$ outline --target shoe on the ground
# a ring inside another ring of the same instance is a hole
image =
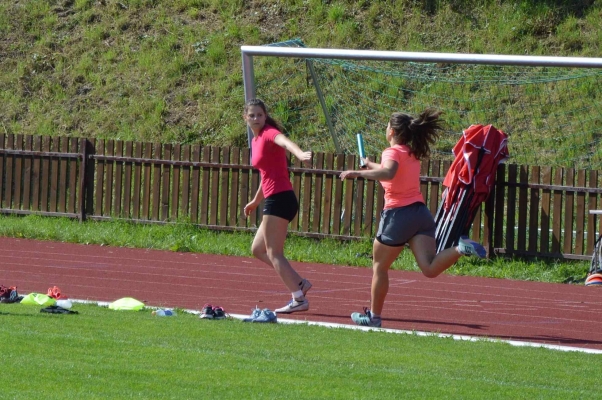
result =
[[[214,314],[213,319],[219,320],[227,318],[227,314],[223,308],[218,306],[213,308],[213,312]]]
[[[351,314],[351,318],[357,325],[373,327],[381,327],[381,318],[373,319],[370,309],[364,308],[364,313],[355,312]]]
[[[595,273],[590,273],[586,278],[585,282],[585,286],[600,285],[602,285],[602,274],[597,272],[593,272]]]
[[[257,318],[253,319],[252,322],[257,323],[276,323],[277,321],[277,316],[270,310],[266,308],[266,309],[261,310],[261,311],[257,317]]]
[[[299,286],[300,286],[300,290],[302,291],[304,296],[305,296],[310,289],[311,289],[312,285],[309,280],[308,280],[304,278]]]
[[[215,318],[215,313],[212,305],[210,304],[205,304],[203,307],[202,312],[201,310],[200,318],[205,319],[211,319]]]
[[[260,316],[262,312],[261,308],[260,310],[256,305],[256,307],[252,312],[251,316],[247,318],[243,319],[243,322],[252,322]]]
[[[281,308],[275,310],[276,314],[281,313],[285,314],[303,311],[307,311],[309,308],[309,303],[307,299],[300,300],[292,299],[287,305]]]
[[[480,244],[472,240],[465,236],[460,237],[458,245],[459,252],[464,255],[474,255],[480,258],[484,258],[486,255],[486,251],[484,247]]]
[[[18,292],[16,287],[7,287],[0,285],[0,303],[13,303],[20,302],[23,298],[23,296],[19,296]]]

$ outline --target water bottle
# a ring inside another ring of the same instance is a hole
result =
[[[152,312],[152,315],[157,316],[174,316],[177,314],[171,310],[167,309],[160,309]]]
[[[60,307],[65,309],[69,309],[72,307],[72,303],[70,300],[66,299],[61,299],[63,300],[58,300],[56,301],[56,305]]]

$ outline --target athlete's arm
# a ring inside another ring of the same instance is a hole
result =
[[[274,138],[274,142],[278,145],[289,151],[291,153],[298,159],[303,162],[311,166],[312,151],[308,151],[304,152],[296,144],[283,134],[279,134]]]
[[[395,175],[398,169],[398,163],[393,160],[386,160],[382,166],[375,163],[370,163],[374,165],[368,165],[369,169],[361,170],[351,170],[343,171],[340,175],[340,179],[363,177],[363,178],[381,181],[388,181],[392,179]]]
[[[258,188],[258,189],[255,196],[254,196],[253,200],[244,207],[244,212],[245,216],[249,216],[252,211],[256,209],[264,198],[263,192],[262,190],[261,181]]]

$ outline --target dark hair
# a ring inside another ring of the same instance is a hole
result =
[[[389,123],[394,133],[394,138],[398,144],[407,145],[410,149],[411,154],[419,160],[430,155],[430,145],[434,144],[439,137],[442,126],[439,118],[442,112],[429,108],[424,111],[416,118],[404,113],[396,112],[391,115]]]
[[[281,132],[285,131],[284,130],[283,126],[277,121],[268,114],[267,108],[265,104],[262,100],[257,98],[254,98],[249,100],[245,103],[244,110],[245,115],[251,106],[260,106],[266,115],[266,124],[271,126],[277,129]]]

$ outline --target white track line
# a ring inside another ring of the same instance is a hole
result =
[[[303,324],[312,325],[330,328],[339,328],[364,331],[373,331],[400,334],[406,334],[424,337],[429,337],[450,338],[454,340],[459,340],[475,342],[482,341],[497,343],[504,343],[519,347],[527,347],[546,348],[551,350],[564,351],[571,351],[592,354],[602,354],[602,350],[584,348],[567,346],[553,345],[542,343],[511,340],[505,340],[492,338],[462,335],[435,333],[431,332],[413,331],[370,327],[313,321],[277,318],[279,323],[290,324]],[[111,303],[107,302],[70,299],[73,303],[95,304],[106,307]],[[240,320],[250,317],[248,315],[234,314],[228,314],[230,317]],[[185,312],[197,315],[201,312],[197,310],[185,309]],[[159,307],[145,306],[147,308],[155,309]]]

